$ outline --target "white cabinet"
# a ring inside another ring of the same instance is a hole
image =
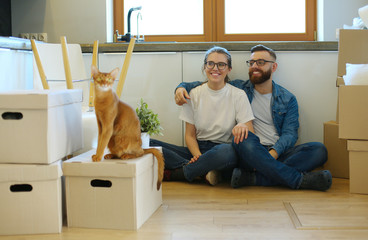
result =
[[[178,118],[180,111],[180,107],[175,104],[174,97],[174,91],[176,87],[182,80],[182,53],[171,52],[165,53],[154,52],[156,53],[133,53],[122,93],[121,99],[136,109],[142,97],[148,103],[148,107],[158,114],[161,124],[164,129],[163,132],[164,136],[153,136],[153,138],[177,145],[183,145],[183,138],[182,121]],[[99,55],[99,69],[103,72],[108,72],[117,67],[121,70],[124,62],[125,53],[105,53]]]
[[[6,91],[24,89],[33,89],[33,69],[32,67],[33,55],[31,51],[17,50],[13,50],[0,48],[0,91]]]

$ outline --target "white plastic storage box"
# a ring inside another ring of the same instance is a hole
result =
[[[82,126],[82,90],[77,89],[71,90],[30,90],[6,92],[0,93],[0,163],[18,163],[41,164],[48,164],[61,159],[66,156],[71,154],[83,146]]]
[[[147,154],[139,158],[127,160],[104,160],[100,162],[92,162],[91,158],[96,150],[94,149],[63,162],[63,170],[65,179],[67,214],[68,227],[96,228],[130,230],[137,230],[159,207],[162,203],[162,190],[157,190],[157,161],[152,154]]]
[[[62,213],[61,168],[61,160],[49,165],[17,164],[0,164],[0,193],[1,197],[0,212],[0,235],[40,234],[56,233],[60,233],[62,228]]]

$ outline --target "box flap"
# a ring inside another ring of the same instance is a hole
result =
[[[54,180],[60,178],[62,175],[61,164],[61,160],[49,165],[24,164],[0,164],[0,182],[17,182],[21,183],[30,182],[50,180]]]
[[[103,160],[100,162],[92,162],[92,155],[96,153],[95,148],[89,151],[64,162],[63,163],[63,172],[65,176],[78,176],[101,177],[133,177],[137,176],[147,169],[152,167],[154,158],[152,154],[147,154],[139,158],[127,160],[112,159],[110,160]]]
[[[337,121],[333,120],[331,120],[329,121],[325,122],[322,124],[327,125],[338,126],[338,125]]]
[[[0,109],[45,109],[51,107],[59,106],[74,103],[82,102],[82,89],[69,89],[67,90],[20,90],[5,92],[0,92]]]
[[[368,64],[368,30],[341,29],[339,34],[338,57],[338,71],[337,76],[343,77],[346,73],[346,63],[359,64]]]
[[[348,151],[355,151],[364,152],[368,152],[368,141],[360,140],[349,140],[348,139],[347,144]],[[367,160],[368,162],[368,159]]]

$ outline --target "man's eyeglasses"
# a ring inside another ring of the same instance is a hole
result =
[[[268,62],[274,63],[274,61],[270,61],[262,59],[257,59],[259,60],[250,60],[246,61],[246,62],[248,66],[249,67],[253,66],[254,62],[255,64],[256,62],[257,66],[263,66]]]
[[[212,69],[216,66],[217,66],[218,70],[224,70],[228,64],[224,63],[225,62],[220,62],[216,63],[212,61],[207,61],[209,62],[205,62],[205,64],[208,69]]]

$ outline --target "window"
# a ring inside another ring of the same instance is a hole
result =
[[[144,35],[146,41],[175,41],[180,42],[184,41],[191,42],[216,41],[313,41],[316,28],[316,0],[199,0],[188,0],[184,1],[174,0],[114,0],[114,17],[115,29],[118,29],[120,34],[125,34],[127,31],[127,16],[129,9],[133,7],[142,6],[141,11],[134,11],[131,15],[131,34],[137,35],[137,21],[139,26],[139,33]]]

